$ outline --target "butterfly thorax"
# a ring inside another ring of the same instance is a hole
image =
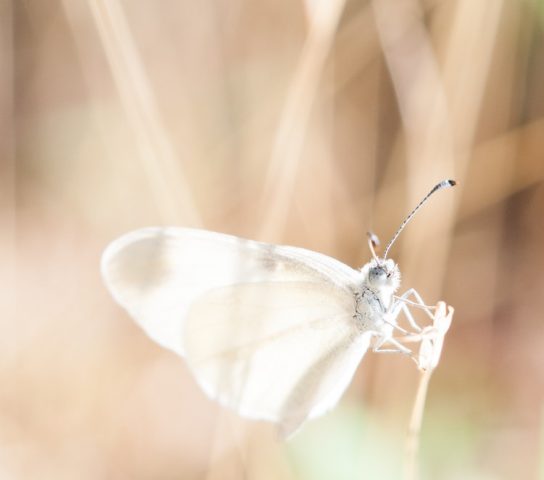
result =
[[[380,292],[368,286],[363,285],[360,290],[355,296],[356,303],[355,306],[355,313],[354,317],[360,330],[364,332],[370,331],[383,332],[384,327],[389,325],[385,321],[388,315],[388,310],[391,300],[391,296],[387,296]]]
[[[391,321],[388,314],[395,290],[397,290],[400,283],[400,274],[396,265],[391,260],[383,261],[378,261],[372,260],[361,269],[361,282],[358,287],[355,296],[356,301],[354,318],[357,323],[358,328],[363,332],[373,331],[379,333],[383,333],[391,328]]]

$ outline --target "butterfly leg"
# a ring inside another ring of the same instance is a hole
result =
[[[408,322],[417,332],[421,332],[422,328],[416,322],[409,308],[410,306],[420,308],[428,315],[431,320],[434,320],[434,316],[432,312],[435,308],[426,305],[419,294],[415,289],[411,288],[399,297],[395,297],[395,300],[391,306],[392,314],[396,317],[402,310]],[[416,302],[409,300],[410,295],[414,297]]]
[[[403,345],[397,340],[392,337],[384,335],[379,335],[373,347],[373,351],[377,353],[402,353],[412,355],[412,351],[408,348]],[[384,345],[388,343],[396,348],[384,348]]]
[[[404,314],[409,323],[417,332],[421,332],[422,328],[418,325],[406,303],[402,302],[400,305],[400,309]]]
[[[428,315],[430,319],[434,319],[433,311],[436,310],[436,306],[432,306],[426,305],[419,293],[413,288],[409,288],[404,294],[399,297],[395,296],[395,303],[401,302],[406,305],[407,305],[422,309]],[[414,297],[415,301],[409,300],[410,295]]]
[[[402,311],[411,327],[417,332],[421,332],[421,327],[417,323],[405,302],[399,298],[391,305],[389,314],[391,317],[396,319],[400,313]],[[395,324],[395,328],[400,331],[406,335],[410,335],[410,332]]]
[[[409,356],[419,367],[418,359],[416,355],[410,349],[403,345],[396,339],[389,336],[383,335],[379,335],[375,344],[372,350],[377,353],[392,353],[396,354],[400,353]],[[394,348],[384,348],[384,344],[390,343]]]

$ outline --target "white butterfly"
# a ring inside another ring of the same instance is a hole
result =
[[[360,270],[356,270],[328,256],[300,248],[273,245],[208,231],[182,228],[147,228],[126,234],[109,245],[103,254],[101,268],[105,283],[115,299],[156,342],[184,357],[197,381],[209,396],[247,417],[276,422],[284,436],[292,434],[305,420],[319,416],[335,405],[349,384],[359,363],[370,346],[376,351],[412,352],[392,337],[394,329],[406,332],[395,324],[399,311],[404,311],[416,331],[420,331],[408,311],[406,298],[412,294],[420,304],[424,304],[413,289],[398,298],[393,296],[400,284],[400,273],[397,265],[386,257],[388,250],[406,223],[433,192],[443,187],[454,185],[452,180],[437,185],[409,215],[386,249],[382,260],[376,256]]]

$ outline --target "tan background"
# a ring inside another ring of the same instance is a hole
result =
[[[415,366],[403,358],[368,354],[337,410],[309,425],[289,444],[278,443],[270,425],[241,420],[219,408],[202,394],[182,361],[150,342],[105,291],[98,273],[99,256],[107,243],[124,232],[147,225],[170,224],[197,226],[266,241],[294,244],[329,254],[355,267],[369,260],[365,232],[371,228],[386,242],[407,213],[437,180],[454,177],[461,185],[437,195],[405,231],[391,252],[403,272],[403,288],[416,287],[429,304],[443,298],[457,309],[440,365],[431,382],[422,435],[422,473],[426,479],[534,479],[544,476],[544,317],[544,88],[544,5],[541,0],[476,0],[276,1],[220,1],[19,0],[1,3],[1,186],[2,299],[7,308],[0,318],[0,477],[23,479],[263,479],[398,478],[406,427],[417,381]]]

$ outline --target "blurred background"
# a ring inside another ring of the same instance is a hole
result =
[[[386,243],[411,209],[438,180],[454,177],[460,186],[437,194],[405,230],[391,252],[403,274],[403,289],[415,287],[430,305],[443,298],[456,309],[440,363],[430,383],[421,439],[421,477],[427,479],[544,479],[544,270],[544,41],[544,2],[540,0],[374,0],[229,1],[9,0],[0,4],[1,119],[1,298],[5,308],[0,323],[0,479],[400,479],[405,436],[419,375],[412,362],[399,356],[367,354],[340,405],[324,418],[310,422],[289,443],[280,442],[270,424],[245,420],[217,406],[200,391],[183,361],[151,342],[111,299],[99,276],[99,256],[109,241],[130,230],[149,225],[179,225],[205,228],[263,241],[291,244],[323,252],[357,268],[369,260],[366,232],[372,229]]]

